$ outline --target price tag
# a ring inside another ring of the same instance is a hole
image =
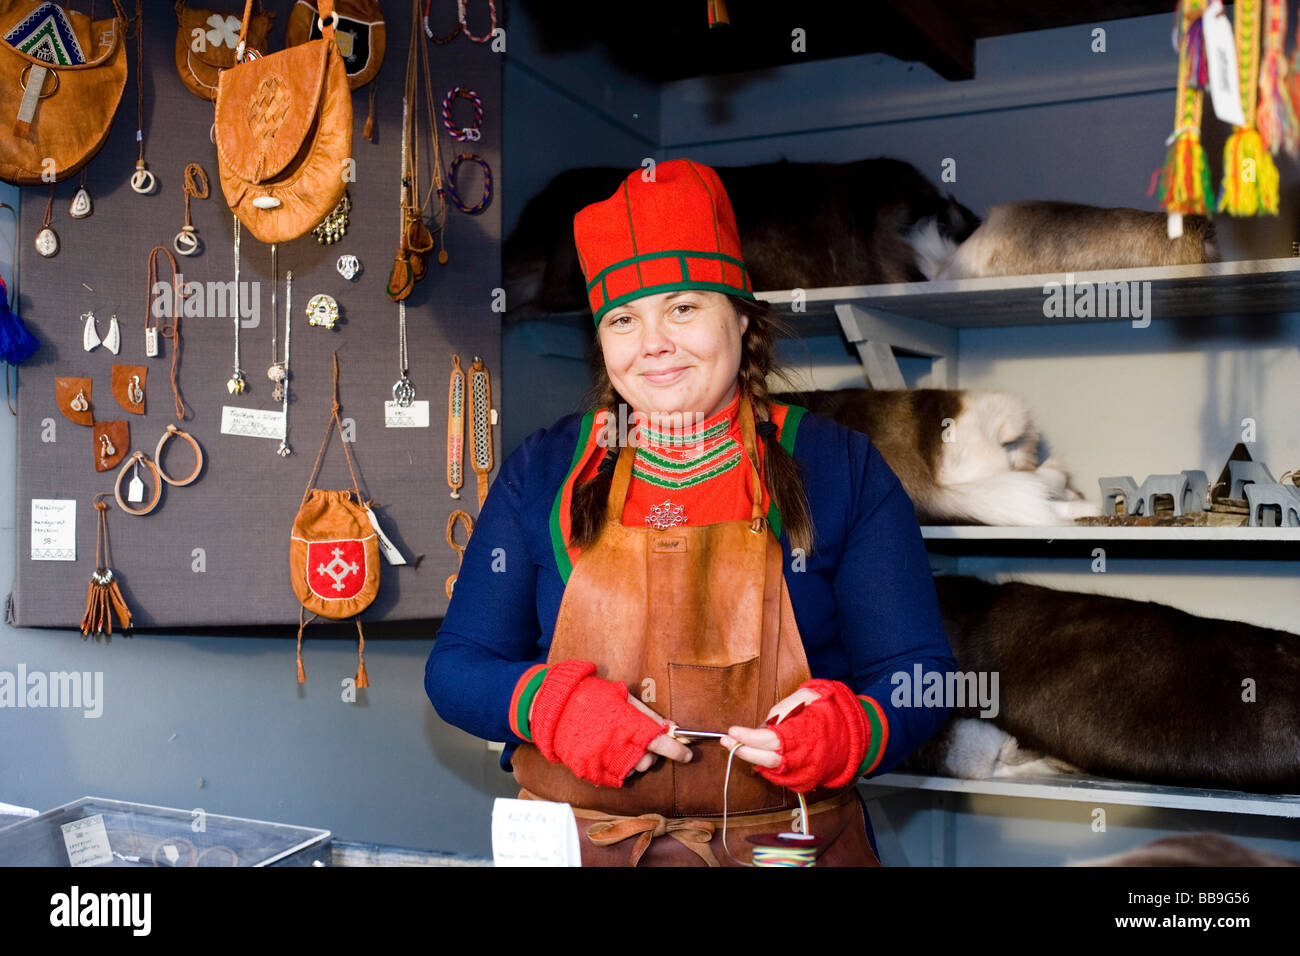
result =
[[[426,399],[412,402],[409,406],[403,407],[392,401],[384,401],[385,428],[429,428],[429,403]]]
[[[132,503],[141,503],[144,499],[144,485],[139,475],[137,462],[134,469],[132,478],[128,485],[127,500]]]
[[[492,819],[492,835],[494,862],[495,866],[530,867],[576,867],[582,865],[575,818],[568,804],[542,801],[499,798],[494,803]]]
[[[94,866],[113,861],[113,857],[102,815],[102,813],[60,826],[70,867]]]
[[[1205,43],[1210,91],[1214,112],[1221,121],[1237,126],[1244,126],[1245,122],[1239,85],[1235,43],[1232,25],[1225,13],[1220,0],[1214,0],[1202,17],[1203,34]]]

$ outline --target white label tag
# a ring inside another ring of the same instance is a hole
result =
[[[76,500],[32,499],[31,520],[31,560],[64,561],[76,561]]]
[[[380,548],[388,562],[393,565],[405,565],[406,561],[400,552],[385,535],[376,516],[371,509],[367,506],[365,510],[379,541]]]
[[[251,409],[232,406],[223,406],[220,432],[224,434],[238,436],[284,440],[286,435],[285,416],[283,411]]]
[[[145,329],[145,351],[146,357],[157,357],[159,353],[158,332],[156,327],[150,327]]]
[[[425,400],[412,401],[410,406],[403,407],[392,401],[384,401],[385,426],[389,428],[429,428],[429,402]]]
[[[1167,234],[1169,239],[1173,240],[1182,237],[1184,229],[1183,218],[1182,213],[1169,213],[1167,219]]]
[[[496,798],[492,818],[492,836],[494,864],[499,867],[576,867],[582,865],[576,823],[572,810],[568,804],[531,800]]]
[[[1215,0],[1202,16],[1203,33],[1205,44],[1211,97],[1214,111],[1219,120],[1237,126],[1244,126],[1245,122],[1239,85],[1235,43],[1232,25],[1225,13],[1220,0]]]
[[[93,866],[113,861],[113,857],[102,815],[102,813],[60,826],[70,866],[75,867]]]
[[[138,463],[133,472],[132,478],[128,485],[127,500],[132,503],[142,503],[144,495],[144,485],[138,473]]]

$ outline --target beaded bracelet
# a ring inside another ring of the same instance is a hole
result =
[[[451,137],[461,142],[478,141],[481,137],[479,132],[483,121],[484,111],[482,98],[473,90],[457,86],[447,92],[442,103],[442,115],[444,126]],[[469,127],[460,127],[455,124],[451,110],[456,98],[468,99],[473,105],[475,117],[473,125]]]
[[[474,154],[462,153],[451,164],[446,185],[442,191],[445,195],[458,209],[467,214],[476,215],[481,213],[486,209],[492,198],[492,178],[490,168],[486,161]],[[467,207],[461,200],[456,187],[456,178],[459,167],[466,160],[477,163],[483,171],[483,195],[479,202],[471,207]]]

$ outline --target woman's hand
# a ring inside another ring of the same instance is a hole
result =
[[[729,751],[738,744],[742,745],[736,751],[737,757],[753,764],[770,769],[779,767],[783,758],[780,748],[781,741],[775,731],[765,728],[748,728],[741,726],[732,726],[721,740],[721,745]],[[801,688],[772,707],[766,716],[765,721],[770,721],[776,718],[778,723],[792,711],[820,699],[820,695],[809,689]]]
[[[689,748],[667,734],[661,734],[648,743],[647,751],[633,768],[633,773],[641,773],[648,770],[662,757],[685,763],[692,759],[693,753]],[[630,704],[657,721],[662,721],[664,718],[648,707],[636,697],[629,693],[628,700]]]
[[[850,785],[856,777],[865,754],[870,728],[861,702],[847,685],[833,680],[813,679],[806,682],[793,694],[779,702],[768,714],[768,728],[731,727],[720,743],[757,767],[758,773],[772,783],[803,793],[819,787],[837,788]]]

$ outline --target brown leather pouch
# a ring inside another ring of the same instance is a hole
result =
[[[91,405],[92,387],[92,378],[56,377],[56,403],[63,415],[76,424],[89,427],[95,422]]]
[[[140,415],[145,414],[146,383],[148,368],[143,366],[113,364],[112,369],[111,389],[114,397],[120,406],[130,413]]]
[[[400,301],[408,297],[413,289],[415,278],[412,257],[404,245],[399,249],[392,268],[386,289],[387,294],[392,301]]]
[[[346,73],[334,37],[332,0],[321,0],[321,11],[326,18],[325,36],[271,55],[240,63],[219,74],[215,116],[215,133],[222,189],[230,208],[255,238],[266,243],[286,242],[308,233],[334,209],[344,195],[346,165],[352,151],[352,108]],[[246,38],[253,0],[247,0],[240,38]]]
[[[95,422],[92,429],[95,469],[100,472],[111,470],[118,465],[130,447],[130,439],[129,422],[126,420]]]
[[[335,30],[335,39],[344,62],[350,89],[355,90],[374,79],[381,67],[386,47],[386,30],[382,11],[375,0],[335,0],[334,8],[340,18]],[[294,46],[322,37],[322,30],[316,3],[311,0],[298,0],[290,14],[285,38],[286,46]]]
[[[240,26],[240,17],[205,9],[195,9],[185,6],[184,0],[178,0],[176,7],[178,26],[175,45],[175,61],[178,73],[187,88],[197,96],[210,101],[216,100],[218,73],[234,66]],[[250,21],[247,45],[262,54],[267,53],[272,16],[264,11],[259,0],[256,13]]]
[[[24,186],[62,180],[79,171],[105,143],[127,80],[127,58],[124,36],[127,21],[119,0],[112,1],[117,16],[92,22],[89,16],[35,0],[0,0],[0,143],[0,179]]]

